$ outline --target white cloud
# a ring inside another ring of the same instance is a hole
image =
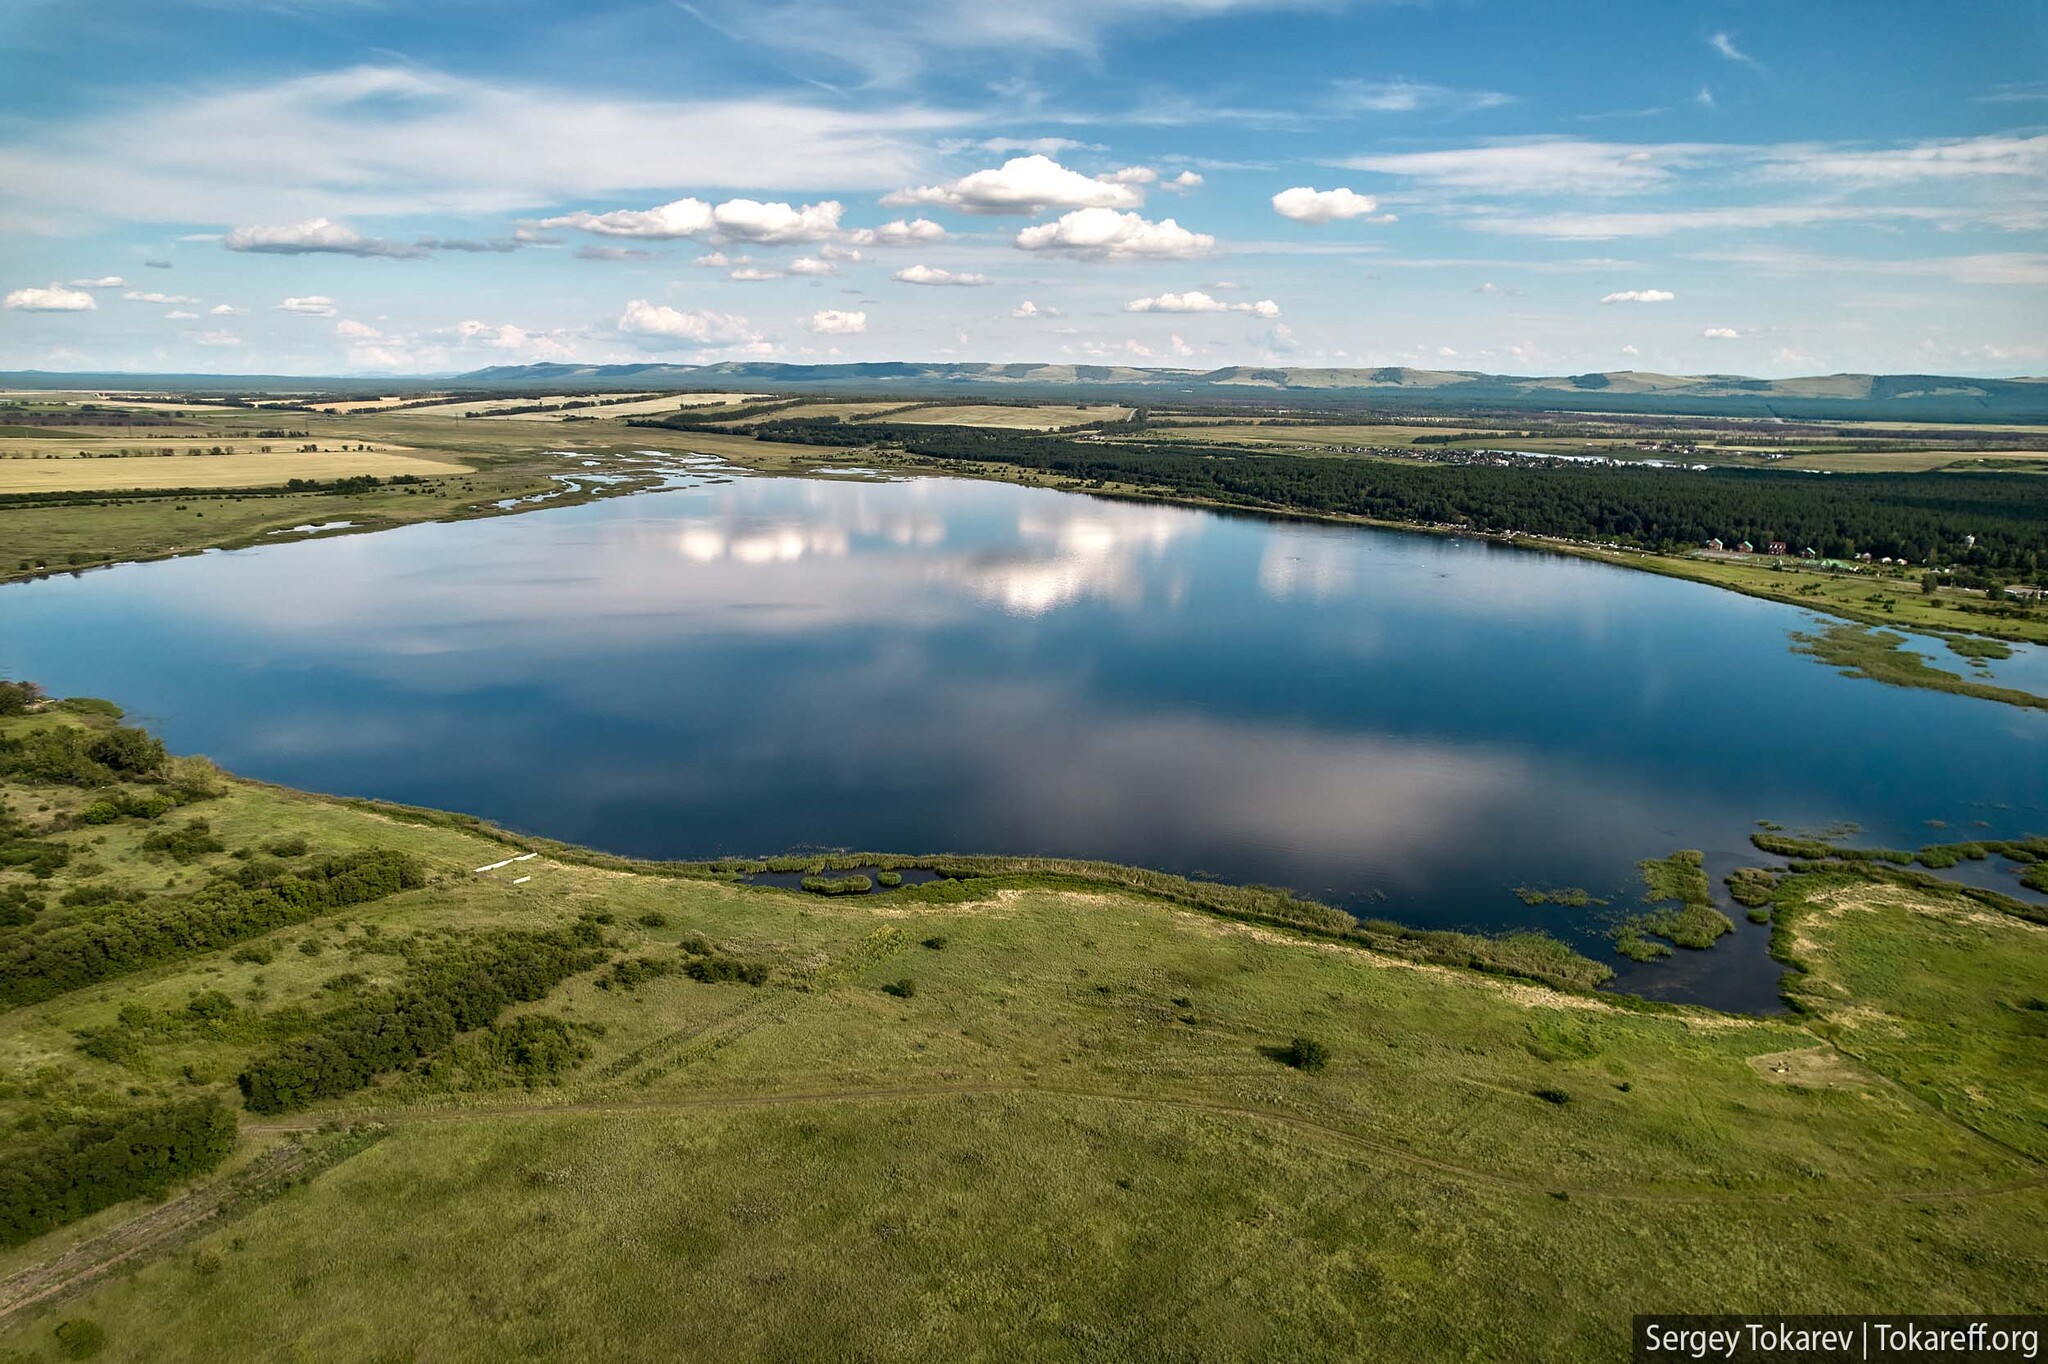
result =
[[[837,201],[828,201],[796,207],[780,202],[766,203],[748,199],[733,199],[720,204],[713,210],[713,220],[719,234],[732,239],[759,244],[809,243],[828,240],[838,233],[843,206]]]
[[[1610,293],[1600,299],[1601,304],[1637,303],[1646,304],[1662,303],[1672,301],[1676,296],[1671,292],[1653,289],[1619,291]]]
[[[1171,218],[1154,223],[1134,213],[1121,213],[1105,208],[1086,208],[1067,213],[1054,222],[1021,229],[1014,244],[1024,250],[1060,252],[1082,258],[1110,260],[1145,259],[1188,259],[1208,253],[1216,244],[1213,236],[1183,229]]]
[[[913,220],[898,219],[871,229],[856,229],[846,234],[846,240],[856,246],[909,246],[935,242],[947,236],[942,226],[928,219],[918,218]]]
[[[199,303],[200,300],[189,296],[168,294],[159,292],[141,291],[130,290],[123,294],[124,300],[163,305],[187,305]]]
[[[941,268],[927,266],[919,264],[901,269],[894,273],[893,278],[900,282],[916,285],[943,286],[986,286],[991,282],[985,275],[974,273],[958,273]]]
[[[194,320],[198,319],[198,314],[182,309],[174,309],[164,314],[165,320]]]
[[[661,342],[675,342],[707,347],[741,344],[758,340],[745,318],[713,311],[686,312],[640,299],[627,304],[616,324],[618,331]]]
[[[319,316],[334,316],[337,310],[333,299],[325,296],[314,295],[299,297],[286,297],[276,307],[281,310],[304,315]]]
[[[587,244],[577,248],[574,254],[577,259],[610,262],[644,261],[654,258],[655,253],[645,249],[608,245],[593,245]]]
[[[247,310],[225,303],[213,307],[209,311],[210,316],[232,316],[245,314]]]
[[[1062,315],[1059,309],[1049,305],[1041,306],[1030,300],[1025,300],[1010,313],[1013,318],[1025,319],[1058,317]]]
[[[381,333],[376,327],[350,319],[343,319],[336,322],[334,329],[337,335],[346,338],[359,340],[379,337]]]
[[[123,277],[111,275],[92,279],[79,279],[71,282],[73,287],[91,289],[102,289],[125,288],[127,282]]]
[[[235,334],[224,331],[215,330],[202,332],[191,337],[199,345],[218,348],[229,348],[238,347],[244,344],[241,338]]]
[[[2039,182],[2048,181],[2048,133],[2029,137],[1995,136],[1922,142],[1893,148],[1865,149],[1798,143],[1764,150],[1762,174],[1778,179],[1803,183],[1819,177],[1860,185],[1899,185],[1914,182],[1993,178]]]
[[[826,261],[857,263],[864,259],[864,253],[855,247],[832,243],[827,243],[819,249],[819,257]],[[936,235],[943,236],[942,228]],[[936,228],[936,224],[924,224]]]
[[[782,272],[747,266],[730,271],[728,278],[738,282],[762,282],[780,279],[784,277]]]
[[[1408,81],[1387,81],[1342,80],[1335,82],[1333,106],[1343,112],[1399,113],[1441,109],[1459,112],[1496,107],[1513,102],[1511,96],[1493,91],[1464,91],[1427,83]]]
[[[1373,213],[1377,206],[1375,199],[1341,187],[1322,191],[1303,186],[1290,188],[1274,195],[1271,201],[1274,211],[1285,218],[1300,222],[1325,223],[1362,217]]]
[[[1741,334],[1737,329],[1726,327],[1708,327],[1703,330],[1702,335],[1704,339],[1739,339]]]
[[[835,200],[793,207],[788,203],[735,199],[715,205],[689,197],[645,210],[615,210],[603,213],[578,212],[541,219],[542,228],[571,228],[608,236],[661,240],[711,235],[758,244],[778,244],[821,241],[836,235],[843,206]]]
[[[734,264],[734,260],[721,251],[712,251],[695,258],[690,262],[694,266],[700,268],[726,268]]]
[[[1149,187],[1158,184],[1160,177],[1154,168],[1134,165],[1100,174],[1094,178],[1105,184],[1130,187],[1137,186]]]
[[[493,325],[474,319],[459,322],[454,330],[459,343],[503,350],[518,350],[528,341],[528,334],[521,328],[512,324]]]
[[[1729,33],[1716,31],[1708,40],[1710,46],[1722,56],[1732,61],[1747,65],[1755,69],[1762,70],[1761,63],[1738,47]]]
[[[7,309],[38,312],[66,312],[96,310],[97,305],[92,295],[81,290],[70,289],[58,283],[54,282],[46,288],[26,287],[13,290],[6,295],[4,305]]]
[[[1067,168],[1041,154],[1010,159],[999,168],[978,171],[946,184],[903,189],[884,196],[882,202],[891,206],[927,204],[949,207],[968,213],[1019,214],[1078,208],[1127,209],[1143,205],[1143,194],[1126,183],[1093,178]]]
[[[827,309],[814,312],[808,325],[812,332],[823,335],[846,335],[866,332],[867,314],[863,311],[848,311]]]
[[[1338,165],[1414,179],[1439,189],[1497,194],[1622,194],[1656,189],[1668,183],[1674,170],[1691,165],[1723,149],[1699,144],[1627,144],[1553,138],[1503,139],[1474,147],[1346,158]]]
[[[1126,312],[1193,313],[1245,313],[1268,319],[1280,317],[1280,307],[1272,300],[1237,303],[1225,302],[1199,290],[1182,293],[1164,293],[1157,296],[1135,299],[1125,305]]]
[[[595,214],[583,211],[542,219],[539,225],[544,228],[571,228],[601,235],[659,240],[690,237],[709,232],[713,227],[712,205],[698,199],[686,198],[645,210],[616,210]]]
[[[289,225],[239,227],[222,237],[222,245],[229,251],[274,254],[337,254],[362,257],[418,258],[428,254],[422,247],[379,238],[367,237],[342,223],[321,216]]]
[[[837,274],[837,267],[832,260],[809,257],[800,257],[791,261],[788,267],[788,273],[801,276],[828,276]]]
[[[365,214],[513,212],[616,193],[657,191],[675,184],[789,191],[825,183],[856,190],[904,184],[926,160],[916,134],[959,125],[960,114],[867,101],[842,109],[770,98],[636,100],[595,82],[588,91],[476,81],[410,66],[365,66],[196,94],[181,85],[96,118],[36,130],[0,146],[0,174],[14,212],[162,222],[272,221]]]
[[[1202,186],[1205,180],[1200,174],[1191,170],[1184,170],[1178,174],[1160,182],[1160,188],[1175,191],[1187,191]]]

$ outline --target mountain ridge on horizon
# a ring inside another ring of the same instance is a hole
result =
[[[738,361],[685,364],[655,361],[603,364],[551,362],[494,366],[452,374],[395,376],[320,376],[22,372],[0,375],[0,384],[27,388],[110,387],[139,382],[218,390],[251,387],[405,391],[430,388],[521,389],[542,385],[600,390],[623,387],[686,390],[745,384],[799,390],[894,390],[908,398],[994,396],[1053,399],[1072,393],[1142,402],[1146,396],[1249,406],[1283,395],[1335,407],[1481,408],[1828,419],[1871,417],[1945,421],[2048,420],[2048,377],[1984,378],[1957,375],[1844,373],[1765,379],[1733,374],[1676,375],[1638,369],[1565,375],[1516,375],[1392,366],[1351,368],[1236,365],[1207,370],[1078,364],[907,361],[828,364]]]

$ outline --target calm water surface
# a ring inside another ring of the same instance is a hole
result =
[[[1758,860],[1745,841],[1761,818],[1798,830],[1854,821],[1868,840],[1898,845],[2048,831],[2048,714],[1844,678],[1786,648],[1807,613],[1672,580],[1470,541],[1229,517],[974,482],[743,478],[608,502],[140,565],[0,590],[0,669],[62,693],[116,697],[178,750],[204,752],[238,772],[291,785],[445,807],[626,854],[683,858],[821,847],[1060,854],[1287,885],[1360,911],[1438,927],[1545,926],[1607,956],[1597,914],[1520,904],[1515,886],[1579,886],[1628,906],[1636,859],[1697,846],[1714,874]],[[1742,930],[1715,950],[1623,973],[1626,988],[1765,1009],[1776,997],[1765,934],[1730,907]],[[2015,683],[2048,673],[2037,650],[1994,666]],[[1968,873],[2018,894],[2016,880],[1995,863]]]

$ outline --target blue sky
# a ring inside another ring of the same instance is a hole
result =
[[[2048,374],[2048,7],[2037,2],[1645,4],[1212,0],[646,0],[0,0],[0,368],[434,374],[532,360],[992,360],[1210,367],[1227,364],[1392,365],[1534,374],[1619,369],[1783,375],[1848,371]]]

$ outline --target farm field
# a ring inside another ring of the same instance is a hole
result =
[[[1625,1001],[1412,960],[1195,907],[1204,889],[1154,876],[1142,894],[1102,873],[980,861],[968,878],[844,898],[760,887],[504,835],[460,818],[302,795],[173,763],[88,787],[24,775],[17,757],[3,789],[10,816],[69,856],[42,881],[10,871],[47,939],[234,875],[257,882],[334,857],[403,856],[420,883],[199,952],[187,950],[0,1012],[0,1118],[56,1103],[86,1113],[213,1095],[235,1115],[235,1150],[219,1170],[170,1187],[171,1203],[125,1202],[0,1251],[0,1348],[47,1355],[63,1322],[90,1321],[113,1360],[297,1354],[458,1359],[605,1353],[718,1325],[714,1353],[801,1359],[857,1344],[882,1356],[1173,1359],[1220,1341],[1244,1357],[1365,1352],[1571,1360],[1618,1356],[1650,1262],[1678,1310],[2043,1311],[2048,1278],[2043,1077],[2023,1000],[2048,994],[2040,924],[1862,865],[1780,880],[1774,899],[1806,1015],[1759,1019]],[[411,1063],[314,1102],[245,1101],[235,1078],[349,1012],[379,1009],[446,955],[573,928],[594,944],[580,970]],[[34,733],[110,734],[114,719],[90,708],[0,720],[1,754]],[[177,808],[80,823],[91,802],[169,792]]]
[[[329,480],[357,477],[425,477],[468,473],[467,465],[386,449],[341,451],[258,453],[244,450],[220,455],[129,456],[40,459],[0,457],[0,493],[120,490],[146,488],[227,488],[268,486],[294,479]]]
[[[1129,416],[1130,409],[1116,406],[1094,405],[1079,407],[1068,405],[1043,405],[1021,406],[963,404],[954,406],[920,407],[889,418],[893,422],[917,425],[953,425],[1010,428],[1025,430],[1055,430],[1103,421],[1119,421]]]

